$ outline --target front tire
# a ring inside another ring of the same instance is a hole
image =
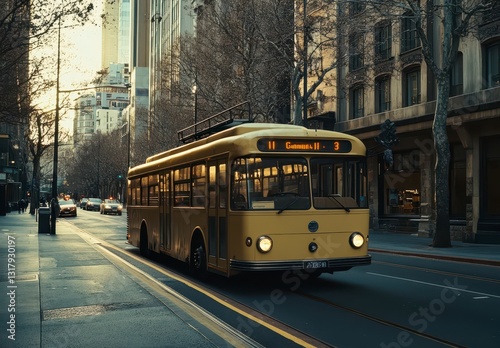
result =
[[[141,229],[140,240],[140,254],[144,257],[149,258],[150,256],[150,252],[148,247],[147,232],[145,229]]]
[[[198,241],[194,242],[191,249],[190,269],[193,274],[199,278],[206,279],[208,274],[207,269],[207,264],[206,253],[205,248],[203,242],[198,240]]]

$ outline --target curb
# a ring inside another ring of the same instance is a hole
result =
[[[369,251],[379,253],[392,254],[415,257],[426,258],[441,260],[457,262],[469,263],[500,267],[500,261],[494,260],[474,258],[455,256],[443,255],[420,253],[408,252],[383,249],[369,248]]]

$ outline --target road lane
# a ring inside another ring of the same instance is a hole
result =
[[[205,284],[211,291],[260,313],[270,321],[276,320],[314,337],[332,346],[417,347],[445,346],[490,347],[500,347],[500,315],[493,308],[500,308],[500,273],[496,267],[476,265],[395,255],[374,253],[373,265],[331,275],[327,274],[313,281],[303,281],[301,277],[281,274],[272,277],[256,276],[237,277],[229,280],[214,276]],[[76,225],[124,250],[136,250],[125,243],[126,229],[126,216],[103,216],[87,211],[71,222]],[[234,327],[245,331],[240,316],[233,311],[229,313],[212,304],[212,312]],[[179,287],[178,291],[190,293],[189,298],[202,306],[206,305],[204,296],[194,295],[192,291]],[[252,338],[259,332],[258,327],[246,326],[246,333]],[[175,268],[175,263],[162,263],[161,268],[173,268],[182,274],[184,268]]]

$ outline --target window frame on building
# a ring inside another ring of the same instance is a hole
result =
[[[375,113],[379,113],[391,110],[391,75],[383,75],[375,78]]]
[[[364,67],[364,38],[362,34],[357,33],[350,36],[349,45],[349,67],[350,71],[358,70]]]
[[[403,82],[404,84],[403,88],[404,92],[404,107],[420,104],[421,102],[421,66],[416,66],[418,67],[413,67],[405,69],[404,74],[404,78]],[[416,85],[413,84],[416,83]]]
[[[375,47],[375,58],[377,61],[389,59],[392,55],[392,28],[391,23],[387,21],[379,22],[375,27],[375,31],[374,35],[375,37],[374,41]]]
[[[350,17],[354,17],[361,14],[365,9],[366,7],[366,5],[363,0],[355,0],[351,2],[349,8],[349,13]]]
[[[457,52],[457,57],[455,63],[452,67],[450,71],[450,97],[459,95],[463,94],[463,56],[462,52]]]
[[[350,111],[351,119],[361,118],[365,116],[364,86],[359,84],[352,87],[350,93]]]
[[[401,52],[403,53],[414,49],[420,47],[421,44],[418,35],[417,36],[416,24],[413,20],[412,13],[407,11],[402,17],[401,22]]]
[[[486,86],[487,88],[491,88],[500,86],[500,39],[495,41],[491,42],[485,46],[484,53],[485,53],[484,66]]]

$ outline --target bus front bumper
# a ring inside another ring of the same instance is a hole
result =
[[[323,271],[328,272],[348,270],[352,267],[372,264],[371,263],[371,255],[353,258],[331,259],[298,260],[284,261],[245,261],[230,259],[230,269],[236,271],[283,271],[290,270]]]

